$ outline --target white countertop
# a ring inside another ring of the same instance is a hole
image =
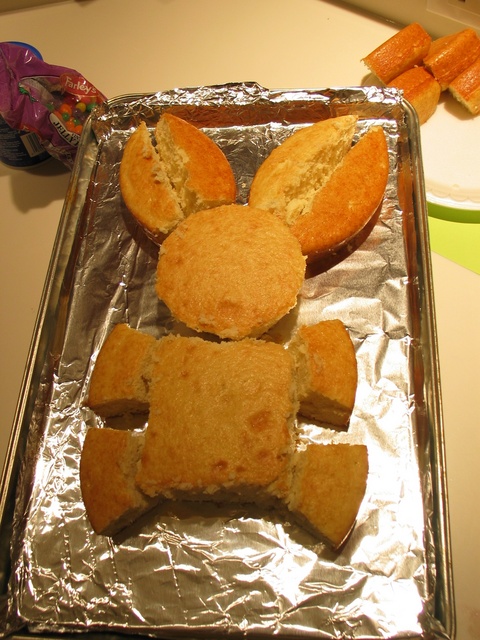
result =
[[[134,4],[126,0],[66,0],[39,7],[0,14],[0,41],[12,40],[28,42],[39,49],[46,61],[76,69],[109,98],[128,93],[157,91],[175,87],[205,85],[237,81],[255,81],[269,88],[342,86],[359,85],[366,73],[360,58],[397,30],[393,25],[334,3],[320,0],[201,0],[142,0]],[[432,257],[441,371],[457,619],[457,640],[480,640],[480,517],[478,509],[480,502],[480,401],[480,341],[478,334],[480,311],[480,276],[433,252]],[[2,307],[0,336],[1,344],[0,463],[5,454],[38,307],[70,174],[54,161],[30,171],[14,170],[0,164],[1,288]]]

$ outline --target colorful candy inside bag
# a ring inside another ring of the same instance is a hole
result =
[[[10,43],[0,43],[0,114],[8,125],[16,130],[36,133],[43,146],[49,154],[71,168],[74,162],[78,146],[85,122],[92,110],[106,99],[102,93],[75,70],[47,63],[41,59],[28,47]]]

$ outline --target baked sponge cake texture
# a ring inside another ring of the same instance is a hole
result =
[[[176,228],[162,244],[158,260],[156,290],[175,318],[196,331],[236,340],[248,337],[258,337],[270,328],[295,306],[305,276],[305,260],[299,243],[285,224],[272,213],[251,207],[233,204],[203,211],[191,215]]]
[[[127,208],[154,241],[161,242],[181,220],[196,211],[234,202],[236,198],[236,183],[232,168],[222,151],[214,141],[192,124],[167,112],[160,117],[155,129],[153,141],[146,124],[142,122],[129,138],[125,147],[120,166],[120,189]]]
[[[452,81],[449,86],[450,93],[474,115],[480,114],[480,54],[476,61],[467,68]]]
[[[291,429],[296,412],[293,363],[289,354],[282,346],[275,343],[248,339],[235,342],[213,342],[194,337],[167,336],[159,341],[154,353],[153,381],[150,393],[150,412],[145,444],[136,479],[141,490],[149,496],[215,500],[228,498],[254,502],[275,494],[275,482],[285,471],[292,448]]]
[[[301,415],[329,425],[342,427],[347,425],[353,410],[355,399],[358,377],[356,356],[354,346],[346,327],[339,319],[321,321],[316,324],[299,328],[290,343],[289,350],[296,360],[296,376]]]
[[[437,80],[440,84],[442,91],[448,88],[452,81],[474,63],[480,55],[480,39],[475,30],[471,28],[467,28],[458,32],[441,37],[433,41],[429,50],[423,61],[425,66]]]
[[[292,468],[287,503],[289,509],[306,529],[329,541],[334,550],[339,548],[345,541],[354,525],[366,491],[369,465],[367,447],[362,444],[347,444],[343,443],[323,445],[314,443],[295,453],[292,458]]]
[[[150,378],[149,368],[151,360],[150,352],[156,341],[153,336],[136,330],[123,323],[115,326],[104,342],[98,354],[91,377],[87,401],[87,405],[99,415],[103,417],[111,417],[131,413],[139,413],[147,411],[149,406],[148,390]]]
[[[366,56],[363,61],[373,74],[379,78],[385,85],[406,71],[422,64],[425,57],[429,52],[432,40],[430,36],[419,23],[411,23],[399,31]]]
[[[299,241],[303,252],[307,257],[307,262],[312,263],[340,250],[349,243],[354,244],[356,240],[368,226],[382,204],[389,174],[389,154],[385,135],[382,126],[372,126],[348,152],[322,188],[315,192],[310,210],[297,218],[290,228],[292,232]]]
[[[287,138],[267,156],[256,172],[251,185],[249,197],[249,205],[275,213],[288,224],[292,224],[299,216],[310,209],[313,196],[328,180],[331,174],[347,152],[352,144],[358,118],[353,115],[346,115],[320,121],[297,130]]]
[[[172,499],[242,502],[289,510],[301,524],[336,548],[344,542],[353,525],[366,488],[368,459],[366,447],[360,445],[303,443],[299,440],[295,418],[298,412],[299,379],[305,372],[292,355],[292,349],[270,341],[247,339],[236,341],[211,341],[200,338],[169,335],[156,340],[146,355],[149,373],[148,397],[149,419],[143,432],[94,426],[87,432],[80,459],[80,484],[86,512],[95,533],[114,536],[161,501]],[[314,375],[305,381],[312,386],[315,408],[337,416],[340,367],[332,370],[333,381],[319,392],[318,375],[327,381],[335,340],[341,353],[346,339],[342,323],[326,321],[305,330],[318,339],[303,339],[309,359],[319,356]],[[123,339],[133,347],[142,333],[122,326]],[[122,351],[112,351],[107,339],[103,347],[121,362]],[[348,377],[349,373],[344,366],[343,373]],[[340,355],[343,364],[349,361]]]
[[[87,431],[80,462],[80,478],[82,495],[90,523],[95,532],[102,535],[113,535],[130,524],[153,506],[154,502],[138,489],[135,482],[135,474],[143,446],[144,435],[133,431],[104,428],[92,428]]]
[[[422,65],[408,70],[401,74],[389,83],[388,86],[399,89],[403,91],[404,98],[410,102],[414,108],[418,116],[419,123],[424,124],[433,114],[436,110],[441,93],[441,88],[440,84]]]
[[[341,116],[325,120],[298,130],[273,150],[260,166],[252,181],[249,200],[250,206],[270,211],[284,221],[298,240],[308,263],[316,262],[331,255],[358,237],[373,217],[382,202],[388,178],[389,168],[388,150],[385,135],[381,126],[372,126],[352,148],[352,143],[358,119],[354,116]]]

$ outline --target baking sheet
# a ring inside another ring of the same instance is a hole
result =
[[[15,635],[70,633],[128,634],[161,637],[231,635],[330,638],[453,638],[454,615],[438,366],[422,167],[418,127],[409,107],[394,90],[367,88],[271,91],[250,83],[176,90],[148,96],[124,96],[105,104],[86,127],[67,197],[37,327],[3,481],[1,535],[3,590],[2,631]],[[79,487],[78,464],[86,429],[103,423],[83,405],[95,357],[110,329],[120,321],[157,336],[186,330],[173,322],[166,307],[154,296],[154,280],[158,249],[128,215],[118,190],[118,172],[122,149],[129,134],[142,119],[152,127],[165,108],[198,124],[222,146],[238,178],[239,202],[246,202],[251,178],[264,157],[289,132],[322,118],[351,112],[360,115],[357,136],[373,123],[381,123],[388,135],[391,173],[382,212],[368,239],[350,256],[322,273],[308,274],[296,310],[270,332],[274,339],[287,341],[294,326],[335,317],[347,324],[355,346],[360,373],[356,404],[348,431],[337,432],[320,425],[301,423],[304,439],[320,442],[365,442],[369,450],[370,469],[366,495],[353,534],[341,552],[334,553],[283,515],[248,505],[164,504],[115,540],[94,535],[86,518]]]

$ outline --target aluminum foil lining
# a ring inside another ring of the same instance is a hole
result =
[[[126,96],[106,103],[94,116],[83,138],[66,206],[70,252],[58,293],[48,352],[42,367],[17,494],[11,550],[11,575],[5,631],[25,630],[32,633],[103,632],[162,637],[240,634],[335,638],[447,637],[437,615],[437,538],[431,518],[434,509],[431,426],[428,415],[429,394],[434,394],[425,361],[436,356],[423,341],[418,255],[415,216],[421,216],[414,194],[422,179],[421,158],[412,156],[409,141],[416,135],[399,92],[374,87],[312,91],[298,90],[270,92],[253,83],[177,90],[146,96]],[[120,195],[118,177],[122,147],[141,119],[152,127],[165,108],[196,123],[221,146],[235,170],[241,204],[247,202],[249,186],[257,167],[275,145],[298,127],[332,115],[359,114],[357,137],[373,124],[381,123],[388,137],[391,172],[382,211],[372,233],[354,253],[326,271],[306,278],[296,310],[270,332],[279,340],[300,325],[337,317],[346,324],[356,348],[359,376],[355,408],[348,430],[338,431],[306,422],[301,424],[304,439],[317,442],[362,442],[368,446],[370,467],[367,490],[354,531],[345,547],[336,554],[284,515],[249,505],[166,503],[142,519],[126,534],[113,539],[94,535],[85,513],[79,486],[79,460],[86,429],[103,424],[84,404],[95,358],[108,332],[121,321],[157,337],[182,330],[153,292],[158,249],[129,215]]]

